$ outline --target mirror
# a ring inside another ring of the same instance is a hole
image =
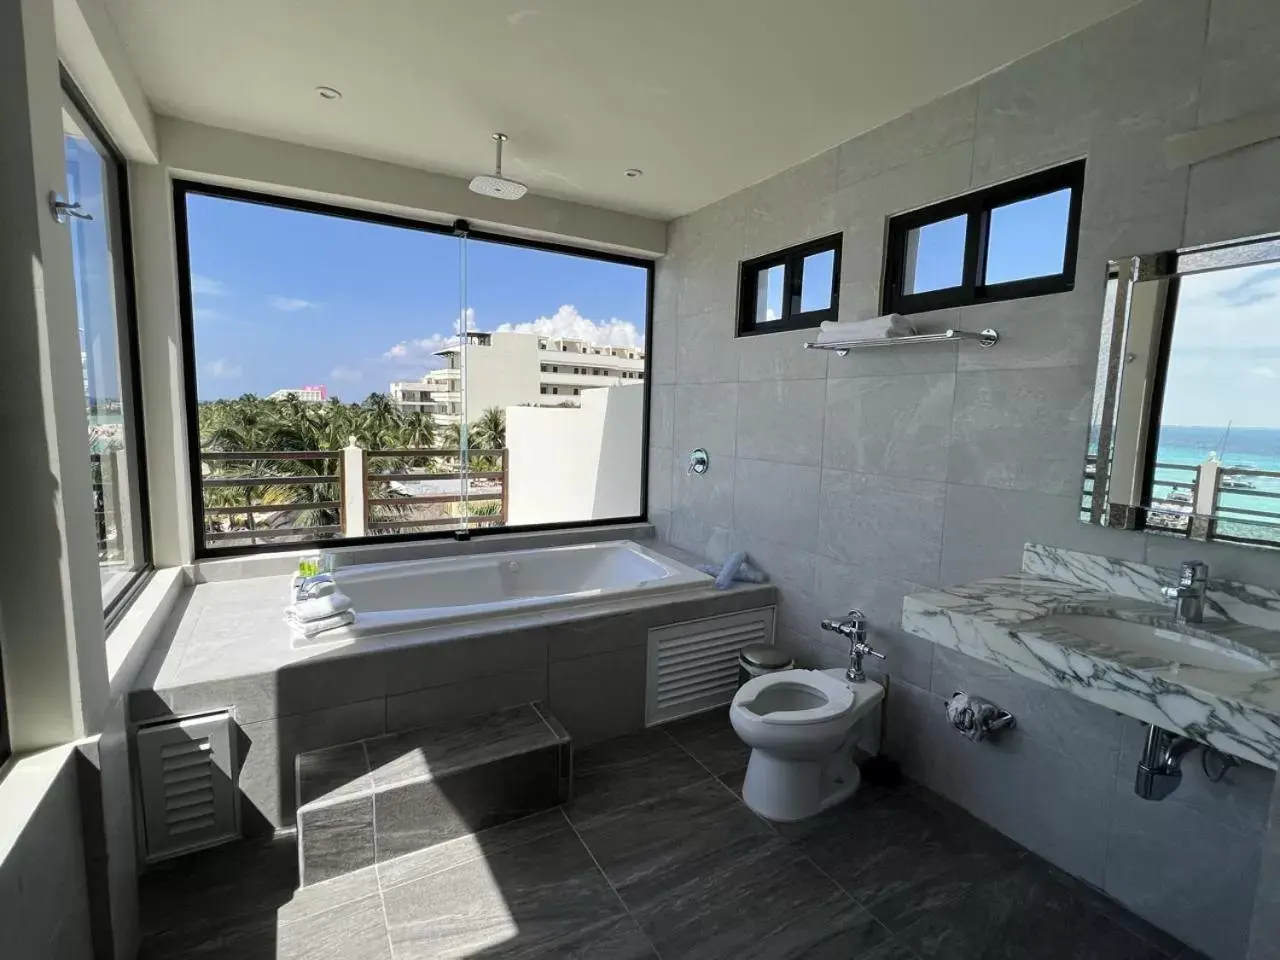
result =
[[[1204,541],[1209,540],[1280,549],[1280,237],[1267,237],[1110,262],[1089,443],[1084,470],[1081,518],[1086,522]]]

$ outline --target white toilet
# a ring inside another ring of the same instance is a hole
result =
[[[872,681],[848,682],[843,669],[817,670],[792,669],[768,674],[747,681],[734,697],[730,710],[731,724],[741,739],[752,748],[742,798],[753,811],[770,820],[793,821],[805,819],[855,794],[861,777],[852,756],[854,746],[865,738],[878,738],[878,705],[885,693],[881,685]]]

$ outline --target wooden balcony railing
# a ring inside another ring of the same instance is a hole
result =
[[[473,529],[479,526],[505,526],[508,514],[508,454],[506,450],[470,450],[464,462],[457,448],[386,450],[367,451],[353,443],[338,451],[202,451],[202,526],[206,545],[245,545],[406,533],[435,528]]]

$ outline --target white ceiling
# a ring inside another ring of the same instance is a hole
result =
[[[492,130],[509,133],[506,174],[526,181],[534,192],[665,218],[684,214],[772,175],[1130,5],[1131,0],[515,0],[108,0],[108,6],[147,94],[158,113],[465,177],[492,170]],[[341,101],[323,102],[313,90],[322,83],[343,91]],[[638,181],[623,176],[629,166],[646,171]]]

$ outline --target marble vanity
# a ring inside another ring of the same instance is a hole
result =
[[[1064,690],[1111,710],[1192,738],[1238,758],[1275,769],[1280,765],[1280,590],[1210,577],[1201,624],[1173,625],[1173,609],[1160,590],[1175,581],[1177,572],[1050,547],[1028,544],[1019,574],[910,594],[903,601],[902,630],[980,660],[1001,666],[1019,675]]]

